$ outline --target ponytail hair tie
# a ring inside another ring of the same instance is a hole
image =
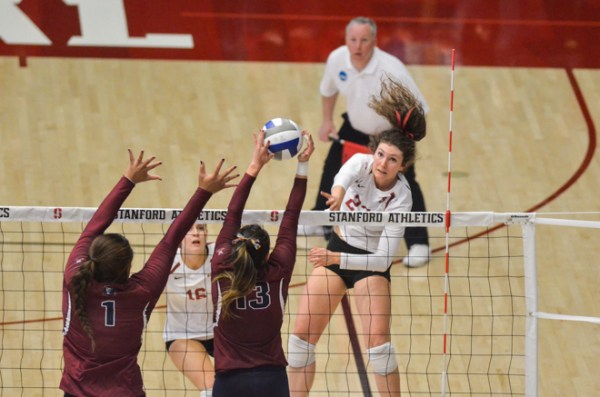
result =
[[[398,127],[401,127],[402,125],[402,119],[400,114],[398,110],[395,110],[395,113]]]
[[[415,107],[410,107],[407,111],[404,117],[405,118],[402,118],[399,111],[395,110],[396,117],[397,123],[399,128],[405,129],[409,119]]]
[[[399,111],[395,109],[396,119],[398,124],[398,128],[399,126],[403,132],[404,131],[406,135],[410,140],[414,140],[414,135],[411,131],[406,131],[406,126],[411,115],[415,107],[410,107],[412,108],[409,108],[404,117],[405,118],[402,118]]]
[[[259,250],[261,247],[261,245],[259,240],[255,238],[249,238],[244,236],[240,234],[238,234],[236,239],[233,240],[233,243],[242,242],[250,241],[250,242],[253,246],[255,250]]]
[[[410,117],[410,116],[415,108],[416,107],[413,107],[409,108],[403,120],[402,125],[401,124],[402,129],[405,129],[408,121]]]

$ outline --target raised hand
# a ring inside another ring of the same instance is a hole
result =
[[[302,135],[305,140],[306,140],[307,144],[307,145],[298,155],[298,161],[301,162],[307,162],[314,151],[314,144],[313,139],[310,133],[306,131],[302,131]]]
[[[142,182],[153,180],[162,180],[160,176],[148,174],[150,171],[162,164],[160,161],[155,161],[156,157],[153,156],[146,160],[143,159],[144,154],[144,150],[141,150],[137,158],[135,158],[131,149],[128,149],[129,155],[129,165],[123,175],[135,184]]]
[[[251,176],[256,177],[264,165],[270,161],[274,156],[273,154],[268,151],[270,143],[265,141],[265,132],[266,131],[262,130],[257,133],[259,134],[254,134],[254,143],[253,156],[250,164],[246,172]]]
[[[221,159],[214,170],[211,174],[207,174],[204,162],[201,161],[198,184],[199,187],[211,193],[215,193],[223,189],[237,186],[237,184],[230,184],[231,181],[239,176],[239,174],[234,175],[230,175],[236,168],[236,166],[231,166],[221,174],[220,171],[225,160]]]

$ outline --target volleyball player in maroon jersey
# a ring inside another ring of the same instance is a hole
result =
[[[142,344],[142,333],[151,313],[165,286],[178,245],[198,217],[200,212],[213,193],[234,185],[228,183],[237,176],[230,176],[235,167],[229,167],[224,173],[220,173],[224,160],[220,161],[212,174],[206,174],[205,165],[201,163],[197,189],[184,209],[156,247],[142,270],[130,276],[133,252],[127,239],[123,235],[104,232],[111,224],[122,204],[137,183],[161,179],[148,173],[161,164],[154,157],[144,160],[142,150],[136,159],[129,149],[130,163],[121,179],[100,205],[78,240],[68,259],[63,282],[64,352],[64,370],[60,385],[66,396],[88,397],[92,396],[127,397],[145,396],[141,371],[137,363],[137,357]]]
[[[308,161],[315,147],[309,133],[302,132],[308,145],[298,156],[298,168],[273,251],[269,254],[270,242],[268,233],[258,225],[248,225],[240,228],[243,210],[253,184],[261,169],[272,157],[264,140],[264,130],[256,136],[252,160],[234,193],[222,228],[217,239],[212,264],[212,295],[215,306],[214,351],[216,376],[213,391],[213,397],[234,396],[252,397],[257,396],[290,396],[286,370],[287,363],[282,346],[281,329],[288,289],[296,259],[296,242],[298,221],[306,193]]]

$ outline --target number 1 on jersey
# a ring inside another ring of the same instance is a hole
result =
[[[109,300],[101,302],[101,306],[105,308],[105,326],[110,327],[114,327],[115,325],[115,301],[113,300]]]

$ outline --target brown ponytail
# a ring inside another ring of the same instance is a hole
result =
[[[381,83],[381,89],[379,97],[372,97],[368,105],[378,114],[387,119],[390,124],[413,141],[418,141],[422,139],[426,136],[426,123],[424,111],[420,102],[412,93],[408,88],[388,76],[384,78]]]
[[[231,305],[237,298],[246,296],[252,292],[256,284],[259,269],[265,266],[267,257],[270,247],[270,239],[268,233],[261,227],[257,225],[249,225],[242,228],[238,234],[238,238],[232,241],[232,248],[229,261],[234,270],[226,271],[213,278],[213,283],[225,279],[230,281],[230,286],[225,292],[222,297],[221,308],[221,316],[224,318],[229,318],[233,316],[231,309]]]
[[[94,263],[91,259],[82,263],[77,273],[73,277],[71,283],[74,295],[74,311],[84,331],[91,341],[93,353],[95,350],[95,343],[93,330],[90,323],[87,311],[86,302],[87,288],[92,283],[94,270]]]

